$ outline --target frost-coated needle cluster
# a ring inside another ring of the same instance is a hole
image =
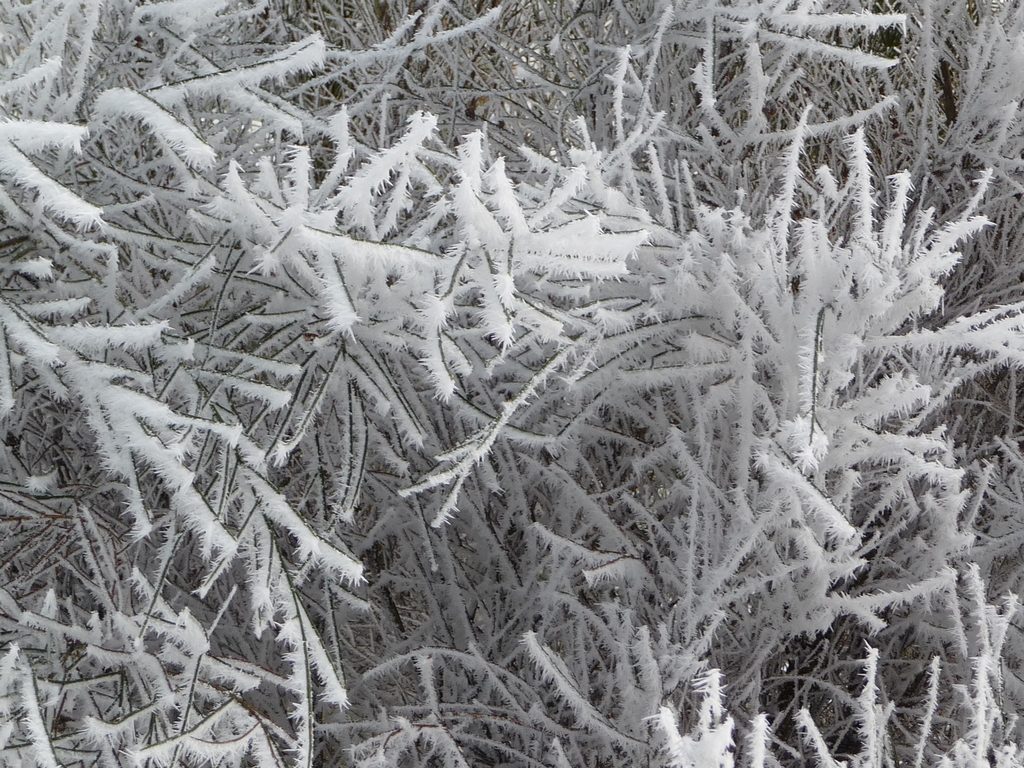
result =
[[[1024,6],[1020,0],[692,0],[162,0],[0,0],[0,765],[15,768],[356,768],[797,768],[1009,768],[1024,765],[1024,628],[1014,593],[1024,588],[1024,426],[1016,414],[1024,350]]]

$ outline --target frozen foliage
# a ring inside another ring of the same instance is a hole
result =
[[[1018,4],[914,0],[902,4],[562,2],[470,3],[0,0],[0,764],[15,766],[665,766],[1024,766],[1017,715],[1024,705],[1024,640],[1017,623],[1024,497],[1015,372],[1024,366],[1024,301],[1019,294],[1024,12]]]

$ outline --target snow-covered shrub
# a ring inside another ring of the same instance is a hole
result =
[[[969,40],[990,63],[1020,46],[1011,6],[960,16],[932,5],[894,15],[838,3],[705,6],[630,4],[374,4],[12,1],[0,5],[0,436],[0,763],[15,765],[526,765],[729,764],[739,722],[749,765],[848,760],[860,765],[1013,762],[1014,725],[999,662],[1021,654],[1012,601],[996,613],[981,592],[1015,584],[1019,449],[944,426],[956,399],[1022,365],[1021,307],[989,295],[979,307],[944,304],[944,285],[970,285],[979,250],[958,273],[961,247],[983,240],[1014,182],[1013,83],[955,114],[997,145],[999,162],[960,163],[951,200],[932,208],[941,157],[984,154],[965,126],[960,155],[935,112],[952,80],[931,81],[935,41]],[[928,138],[912,157],[891,131],[915,118]],[[945,69],[983,84],[1006,70],[960,62]],[[940,684],[933,658],[952,650],[943,675],[971,688],[962,702]],[[977,611],[967,631],[959,603],[966,588]],[[1006,112],[1003,134],[978,116]]]

